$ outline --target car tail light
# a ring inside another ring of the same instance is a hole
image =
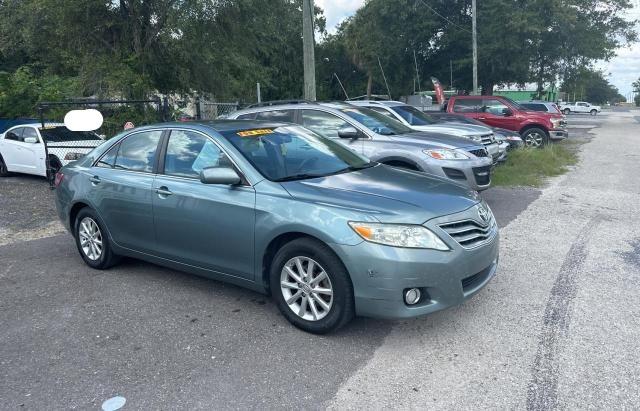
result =
[[[54,182],[54,186],[57,188],[62,182],[64,178],[64,174],[61,172],[57,172],[55,175]]]

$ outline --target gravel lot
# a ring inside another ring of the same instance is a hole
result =
[[[20,176],[0,180],[0,375],[0,409],[99,409],[102,402],[118,394],[128,399],[124,409],[332,408],[635,408],[640,394],[640,354],[637,349],[640,309],[636,294],[640,280],[640,217],[636,214],[640,196],[638,133],[637,112],[615,112],[596,117],[569,116],[572,139],[583,141],[580,164],[568,175],[552,180],[546,189],[492,189],[482,194],[491,205],[502,229],[500,273],[484,291],[461,307],[410,321],[358,320],[334,335],[319,337],[298,332],[285,321],[268,298],[243,289],[129,259],[107,272],[92,271],[82,263],[72,241],[55,220],[51,193],[43,179]]]

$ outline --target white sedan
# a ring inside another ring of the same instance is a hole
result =
[[[8,129],[4,134],[0,135],[0,176],[6,176],[11,172],[31,174],[41,176],[47,176],[46,158],[48,153],[50,167],[53,173],[71,161],[80,158],[105,141],[95,133],[83,131],[71,131],[62,124],[54,123],[47,123],[43,128],[40,123],[19,125]]]

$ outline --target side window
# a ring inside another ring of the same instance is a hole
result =
[[[109,168],[113,168],[115,163],[116,158],[120,145],[121,144],[116,144],[105,153],[96,164],[97,167]]]
[[[164,166],[164,173],[167,175],[198,178],[201,170],[205,168],[225,166],[232,167],[232,163],[219,147],[208,138],[198,133],[186,131],[181,131],[175,130],[171,132],[168,143]]]
[[[15,141],[19,141],[19,142],[23,141],[22,136],[24,128],[22,126],[21,128],[17,128],[7,132],[6,133],[4,138],[7,140]]]
[[[23,142],[25,138],[30,137],[37,138],[35,139],[39,142],[40,141],[38,137],[38,135],[35,129],[30,127],[25,127],[22,136],[22,137]]]
[[[317,110],[301,110],[301,114],[302,126],[303,126],[325,137],[332,138],[338,138],[338,130],[345,126],[351,125],[336,115]]]
[[[141,132],[133,134],[120,143],[120,148],[115,163],[115,167],[119,169],[146,172],[152,172],[156,154],[157,146],[163,131],[150,131],[148,132]]]
[[[294,122],[294,110],[275,110],[273,111],[269,111],[261,112],[257,113],[255,119],[258,120],[262,120],[278,122]]]
[[[251,119],[251,120],[255,119],[256,113],[250,113],[246,114],[243,114],[238,116],[237,119]]]
[[[456,99],[454,102],[454,112],[461,113],[473,113],[478,112],[482,103],[482,99]]]
[[[482,108],[482,112],[484,112],[499,116],[504,116],[508,108],[505,104],[498,100],[492,99],[486,99]]]
[[[370,106],[366,108],[368,108],[371,110],[375,111],[386,116],[395,120],[397,120],[397,118],[391,113],[387,110],[380,107]]]

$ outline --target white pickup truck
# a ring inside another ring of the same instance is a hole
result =
[[[598,114],[601,110],[600,106],[591,105],[590,103],[586,102],[576,102],[574,103],[563,103],[559,104],[559,108],[563,114],[568,115],[571,113],[588,113],[594,116]]]

